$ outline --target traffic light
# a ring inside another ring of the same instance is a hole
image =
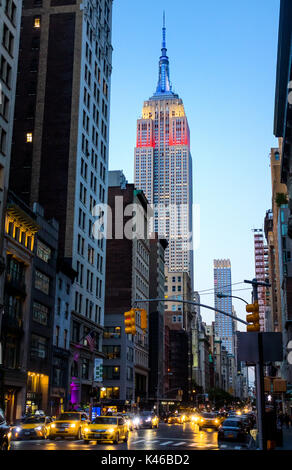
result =
[[[141,315],[141,329],[145,330],[146,328],[147,330],[147,313],[145,309],[140,309]]]
[[[126,334],[130,334],[135,335],[136,333],[136,314],[135,309],[131,309],[130,311],[124,313],[124,317],[125,331]]]
[[[246,312],[250,313],[252,313],[246,316],[246,320],[249,324],[250,323],[247,327],[247,332],[255,332],[260,331],[259,318],[259,305],[257,300],[252,304],[250,304],[246,305]]]

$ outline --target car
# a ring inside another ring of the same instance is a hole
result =
[[[194,424],[198,424],[200,419],[200,417],[199,413],[194,413],[191,417],[191,422]]]
[[[12,429],[12,439],[15,440],[41,439],[47,439],[51,423],[53,422],[52,418],[48,416],[36,415],[32,415],[22,418]]]
[[[243,442],[247,442],[248,436],[249,434],[244,425],[241,419],[227,418],[222,424],[219,429],[218,434],[218,441],[230,441]]]
[[[128,413],[129,419],[131,423],[132,428],[135,429],[139,429],[140,427],[141,421],[140,416],[134,413]]]
[[[61,413],[54,422],[50,424],[48,435],[49,440],[53,440],[59,437],[72,437],[79,440],[83,438],[84,429],[90,422],[90,421],[86,413],[82,412],[75,412],[71,411]]]
[[[98,416],[89,424],[84,428],[83,439],[85,444],[88,444],[91,440],[100,441],[113,441],[114,444],[118,444],[121,439],[125,442],[127,442],[129,433],[128,426],[125,419],[120,416]]]
[[[153,429],[154,427],[157,428],[158,428],[159,418],[151,411],[142,411],[139,415],[140,423],[140,427],[143,428],[148,427]]]
[[[5,451],[6,451],[10,450],[12,433],[11,432],[10,427],[7,423],[2,409],[0,409],[0,450]]]
[[[184,414],[174,413],[168,417],[167,423],[170,424],[183,424],[186,420],[186,418]]]
[[[203,428],[213,428],[218,429],[222,422],[222,419],[215,413],[207,412],[203,412],[205,413],[201,413],[200,418],[198,422],[199,430]]]
[[[133,431],[134,427],[132,420],[129,414],[127,413],[116,413],[111,416],[119,417],[123,418],[125,421],[128,427],[129,432],[130,431]]]

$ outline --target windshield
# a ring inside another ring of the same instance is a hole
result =
[[[223,422],[223,427],[235,427],[239,428],[240,427],[240,423],[238,421],[232,420],[225,420],[224,424]]]
[[[117,423],[117,418],[106,418],[98,417],[93,420],[93,424],[107,424],[116,425]]]
[[[78,413],[61,413],[57,419],[58,420],[80,420],[80,414]]]
[[[216,415],[212,413],[202,413],[202,416],[206,418],[216,418]]]
[[[45,418],[35,417],[28,417],[30,418],[26,418],[21,422],[26,424],[35,423],[43,423],[45,422]]]

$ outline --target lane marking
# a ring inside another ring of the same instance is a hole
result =
[[[186,442],[181,442],[174,444],[174,446],[180,446],[186,444]]]
[[[135,444],[142,442],[145,442],[145,440],[143,439],[139,440],[133,441],[130,443]]]
[[[165,442],[160,444],[160,446],[164,446],[170,444],[174,443],[172,442],[174,441],[167,441]]]

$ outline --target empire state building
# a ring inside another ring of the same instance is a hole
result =
[[[190,149],[190,133],[182,99],[172,91],[169,69],[169,60],[166,47],[166,31],[164,19],[162,31],[162,47],[159,62],[159,75],[156,91],[150,99],[144,102],[141,118],[137,120],[137,139],[135,151],[134,181],[136,188],[143,190],[154,211],[152,230],[168,240],[168,247],[166,253],[166,261],[169,271],[188,271],[193,282],[193,251],[192,228],[192,160]]]

